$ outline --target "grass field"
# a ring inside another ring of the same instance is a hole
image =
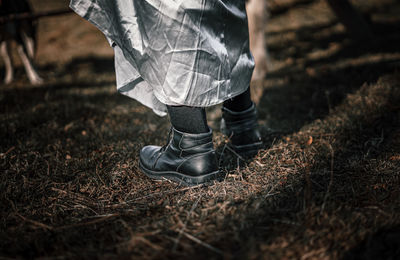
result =
[[[393,0],[354,1],[355,5],[367,16],[375,35],[372,41],[354,42],[323,1],[317,0],[300,5],[276,0],[271,5],[271,16],[266,28],[267,42],[273,65],[266,79],[253,85],[253,97],[257,101],[264,146],[257,156],[244,162],[226,147],[226,138],[219,132],[220,107],[208,108],[209,122],[214,131],[214,142],[222,170],[227,174],[225,180],[201,186],[185,187],[166,181],[151,181],[138,168],[138,155],[141,147],[148,144],[164,145],[169,129],[169,120],[157,116],[137,102],[116,93],[112,51],[102,35],[93,27],[74,14],[42,19],[39,25],[38,67],[46,82],[43,86],[30,86],[21,66],[17,70],[18,80],[10,85],[1,85],[0,91],[0,258],[129,258],[158,259],[162,258],[329,259],[400,259],[400,32],[400,2]],[[35,0],[34,7],[39,10],[65,8],[68,1]],[[5,74],[1,63],[0,76]]]

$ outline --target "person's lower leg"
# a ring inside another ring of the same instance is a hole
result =
[[[253,103],[251,99],[250,88],[249,86],[248,89],[246,91],[239,95],[234,97],[234,98],[224,101],[223,106],[231,111],[238,112],[244,111],[248,109],[252,106]]]
[[[197,107],[181,106],[167,106],[168,112],[172,126],[177,130],[186,133],[197,134],[210,132],[207,123],[206,113],[204,108]]]

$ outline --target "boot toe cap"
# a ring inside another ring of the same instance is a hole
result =
[[[148,169],[152,169],[153,168],[156,161],[159,153],[160,147],[158,146],[149,145],[142,148],[140,152],[140,161],[143,166]]]

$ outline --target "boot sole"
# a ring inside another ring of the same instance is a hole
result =
[[[162,171],[164,172],[155,171],[148,169],[140,162],[139,163],[140,169],[142,170],[145,175],[153,179],[161,180],[166,179],[188,186],[192,186],[208,182],[214,180],[218,180],[223,178],[223,174],[219,171],[217,171],[199,176],[191,176],[185,175],[181,173],[172,171]]]

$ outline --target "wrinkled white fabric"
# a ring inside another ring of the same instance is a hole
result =
[[[150,108],[159,115],[165,115],[166,105],[183,105],[199,107],[205,107],[217,104],[244,92],[248,87],[254,66],[254,62],[249,50],[248,29],[244,0],[83,0],[71,0],[70,6],[75,12],[95,25],[103,32],[115,50],[115,63],[117,86],[119,92],[137,100]]]

